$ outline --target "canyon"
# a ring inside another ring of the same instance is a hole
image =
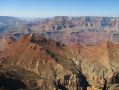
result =
[[[18,18],[12,17],[7,17],[7,19],[3,19],[4,17],[0,17],[0,37],[1,35],[0,42],[0,88],[3,87],[3,89],[20,90],[18,89],[33,90],[90,90],[119,90],[119,59],[118,61],[119,55],[119,18],[113,17],[76,17],[59,16],[45,19],[40,19],[29,21],[22,20]]]

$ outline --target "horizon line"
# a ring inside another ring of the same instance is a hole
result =
[[[77,16],[73,15],[74,16],[66,15],[62,15],[50,16],[44,16],[46,17],[41,16],[37,17],[39,16],[32,16],[34,17],[28,16],[18,16],[6,15],[0,15],[1,18],[2,16],[5,17],[10,17],[23,18],[47,18],[60,17],[112,17],[119,18],[119,16],[106,16],[98,15],[100,16],[94,15],[88,15],[90,16],[86,15],[75,15]]]

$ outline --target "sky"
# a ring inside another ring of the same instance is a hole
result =
[[[62,16],[102,16],[115,17],[119,17],[119,0],[0,0],[0,16],[8,16],[25,17],[45,17]]]

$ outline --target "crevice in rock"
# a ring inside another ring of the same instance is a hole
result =
[[[112,84],[119,84],[119,73],[118,73],[113,76],[111,82],[112,80]]]
[[[104,86],[102,90],[108,90],[107,81],[108,80],[104,80]]]
[[[68,90],[68,87],[67,89],[64,83],[61,83],[61,80],[59,78],[56,83],[54,81],[55,87],[56,85],[56,90],[60,89],[63,90]]]
[[[77,74],[77,90],[81,90],[79,89],[81,86],[82,90],[87,90],[87,88],[89,85],[88,81],[87,81],[85,76],[83,74],[79,74],[78,76]]]
[[[8,78],[3,75],[1,75],[0,78],[0,88],[8,89],[13,90],[22,89],[26,89],[27,88],[25,84],[20,80],[16,79]]]

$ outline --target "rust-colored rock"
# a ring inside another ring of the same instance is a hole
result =
[[[28,80],[27,84],[31,83],[32,85],[37,86],[41,89],[44,90],[51,90],[55,89],[68,90],[81,90],[79,89],[86,90],[112,90],[110,89],[117,87],[114,85],[118,86],[119,82],[119,75],[118,77],[119,72],[119,68],[118,64],[119,64],[118,60],[119,56],[119,44],[114,43],[109,41],[107,42],[103,42],[98,44],[92,45],[87,45],[81,46],[83,45],[77,44],[69,45],[67,46],[60,42],[56,42],[53,40],[45,39],[47,38],[34,34],[28,34],[23,37],[19,40],[15,42],[10,46],[4,50],[0,53],[1,57],[3,54],[3,56],[0,60],[0,64],[4,65],[5,66],[10,66],[24,69],[36,74],[41,77],[37,80]]]

